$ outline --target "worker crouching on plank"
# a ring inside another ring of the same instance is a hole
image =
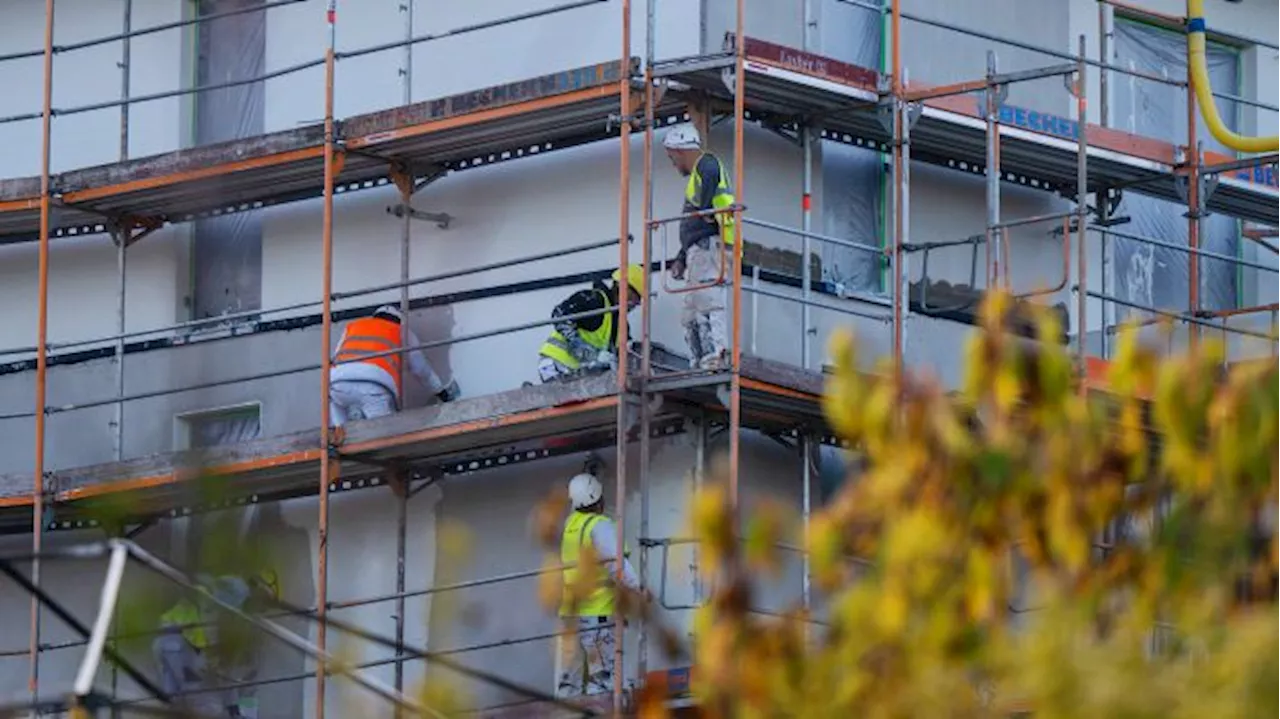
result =
[[[369,419],[390,415],[399,409],[402,396],[401,379],[401,362],[406,357],[409,371],[442,402],[454,401],[460,394],[456,379],[444,385],[420,349],[394,354],[383,354],[400,349],[419,346],[421,342],[409,327],[405,326],[399,309],[388,304],[377,309],[372,316],[351,321],[345,328],[333,357],[335,363],[330,370],[330,421],[332,426],[341,427],[350,419]]]
[[[611,287],[597,281],[590,289],[577,291],[555,307],[552,313],[553,319],[614,307],[613,311],[578,319],[564,319],[555,323],[553,331],[541,348],[538,369],[540,380],[545,383],[571,378],[587,373],[604,371],[617,368],[617,331],[620,318],[618,309],[622,283],[621,270],[613,272]],[[628,313],[639,305],[645,289],[647,272],[639,265],[629,265],[626,279],[627,293],[626,306]]]
[[[605,515],[602,485],[593,474],[583,473],[571,478],[568,491],[573,510],[565,522],[561,545],[561,558],[565,590],[559,614],[564,625],[564,633],[560,638],[560,671],[556,693],[558,697],[612,692],[615,645],[612,622],[616,599],[613,583],[616,574],[612,569],[617,547],[617,529],[612,519]],[[621,582],[630,590],[638,590],[638,578],[624,551]],[[590,564],[583,562],[586,547],[590,548],[597,561]],[[585,578],[586,590],[581,585]]]
[[[182,598],[160,617],[161,632],[152,643],[152,651],[159,670],[161,688],[175,698],[176,705],[205,716],[258,717],[257,686],[235,686],[257,679],[257,636],[244,623],[230,624],[226,613],[202,596],[198,598]],[[196,582],[220,600],[247,611],[259,611],[270,603],[266,598],[279,599],[279,583],[274,570],[264,570],[246,579],[236,575],[198,576]]]
[[[672,128],[664,138],[664,147],[669,159],[683,177],[687,177],[682,214],[708,213],[683,217],[679,227],[680,251],[669,268],[673,278],[686,281],[686,287],[703,287],[684,293],[682,323],[690,353],[690,365],[706,369],[721,368],[727,364],[726,299],[725,282],[731,278],[723,269],[725,255],[719,242],[733,248],[735,240],[734,218],[731,212],[709,213],[714,210],[727,210],[735,201],[725,167],[715,155],[702,150],[701,137],[692,125],[684,124]]]

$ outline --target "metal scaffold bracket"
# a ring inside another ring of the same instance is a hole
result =
[[[1196,207],[1190,207],[1182,216],[1191,219],[1201,219],[1210,215],[1207,209],[1208,202],[1219,185],[1219,177],[1215,175],[1202,175],[1198,175],[1199,190]],[[1174,179],[1174,188],[1179,198],[1183,204],[1190,204],[1189,179],[1186,175],[1177,175]]]
[[[607,118],[605,129],[606,133],[616,133],[625,122],[633,131],[643,131],[649,126],[646,118],[645,97],[644,93],[631,92],[631,106],[634,110],[625,116],[619,113],[610,113]],[[657,85],[655,92],[655,108],[660,105],[665,94],[665,85]]]
[[[416,209],[402,203],[387,207],[387,213],[402,219],[407,214],[411,219],[434,222],[439,229],[448,229],[453,218],[450,214],[442,212],[431,212]]]
[[[880,104],[877,109],[877,118],[883,130],[892,136],[894,130],[894,100],[889,100]],[[920,102],[903,102],[903,109],[904,121],[908,129],[913,129],[924,111],[924,105]]]
[[[126,215],[122,215],[107,223],[108,233],[116,246],[128,247],[164,226],[165,222],[158,218],[147,217],[143,218]]]

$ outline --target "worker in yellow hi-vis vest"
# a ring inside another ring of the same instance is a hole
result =
[[[582,473],[572,478],[569,484],[569,495],[573,510],[565,523],[561,547],[561,562],[567,567],[564,571],[565,592],[560,611],[566,634],[560,641],[560,671],[556,693],[560,697],[611,692],[613,687],[614,636],[611,621],[615,606],[613,561],[616,555],[617,537],[615,524],[604,512],[603,490],[600,481],[592,474]],[[636,573],[624,554],[621,580],[626,587],[637,591],[639,583]],[[593,586],[585,596],[576,597],[570,590],[576,587],[581,572],[594,572],[598,575],[591,579]],[[586,547],[591,547],[600,563],[593,566],[578,566]]]
[[[617,367],[617,334],[619,323],[627,320],[619,308],[624,305],[628,313],[640,304],[645,288],[647,273],[641,265],[629,265],[624,283],[621,270],[614,270],[611,287],[598,281],[590,289],[580,290],[571,295],[553,310],[552,318],[557,320],[550,335],[540,350],[538,370],[540,381],[546,383],[571,379],[585,373],[608,371]],[[584,313],[606,310],[611,307],[615,309],[597,315],[567,319]]]
[[[726,210],[736,204],[727,169],[717,156],[702,149],[701,136],[691,124],[677,125],[666,133],[663,144],[670,161],[687,180],[679,232],[680,250],[670,267],[673,278],[685,280],[687,287],[701,287],[685,293],[682,320],[690,353],[690,365],[706,369],[715,369],[727,366],[726,286],[732,282],[732,261],[725,267],[725,260],[732,256],[723,250],[735,248],[736,229],[732,212],[710,212],[716,210]]]
[[[218,607],[208,600],[183,597],[160,617],[161,632],[152,643],[152,651],[158,666],[161,687],[187,709],[208,716],[229,716],[256,719],[258,715],[256,687],[217,688],[253,680],[256,676],[256,642],[248,640],[254,633],[241,631],[234,647],[219,644],[218,619],[223,617]],[[249,611],[258,611],[263,603],[258,597],[279,598],[279,582],[274,570],[266,569],[246,579],[233,575],[213,577],[202,575],[196,581],[220,600]]]

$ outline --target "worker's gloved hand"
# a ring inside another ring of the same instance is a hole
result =
[[[605,368],[612,369],[616,369],[617,365],[617,357],[610,351],[606,350],[602,350],[596,355],[595,364],[600,365]]]
[[[685,262],[682,254],[676,258],[668,265],[668,269],[673,279],[680,280],[684,280],[685,270]]]
[[[460,395],[460,390],[456,378],[450,381],[443,389],[436,393],[436,397],[442,402],[450,402],[456,400]]]

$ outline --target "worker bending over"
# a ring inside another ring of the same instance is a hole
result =
[[[251,632],[238,631],[236,641],[219,641],[218,619],[223,617],[214,603],[202,596],[197,599],[182,598],[160,617],[161,633],[152,641],[152,651],[159,670],[161,688],[175,699],[177,705],[205,716],[225,716],[258,719],[257,686],[233,686],[223,689],[215,688],[257,678],[256,642]],[[199,584],[220,600],[247,611],[257,611],[268,602],[265,597],[279,598],[279,585],[275,571],[267,569],[247,579],[231,574],[214,578],[203,574],[197,578]]]
[[[405,325],[399,309],[390,305],[379,307],[370,317],[355,319],[346,326],[333,356],[334,363],[330,370],[330,422],[333,427],[342,427],[348,419],[369,419],[390,415],[399,409],[402,396],[401,379],[402,358],[407,357],[409,371],[442,402],[454,401],[459,395],[459,389],[455,379],[444,385],[420,349],[392,354],[385,353],[422,344],[414,332]]]
[[[565,590],[559,614],[566,630],[560,641],[560,674],[555,694],[559,697],[612,692],[615,643],[611,622],[616,600],[613,580],[616,573],[612,569],[617,550],[617,531],[614,522],[604,514],[603,486],[593,474],[582,473],[571,478],[568,491],[573,510],[565,522],[561,546],[561,561],[567,568],[563,570]],[[581,571],[599,571],[599,580],[589,594],[575,605],[569,590],[574,584]],[[624,551],[621,581],[628,589],[638,590],[638,578]],[[584,547],[591,547],[601,564],[595,567],[578,567]]]
[[[552,318],[567,318],[575,315],[613,307],[613,311],[582,318],[557,321],[552,332],[541,348],[538,369],[540,380],[544,383],[570,378],[585,373],[617,368],[617,330],[620,317],[618,309],[622,283],[621,270],[613,272],[611,287],[597,281],[592,288],[575,292],[553,309]],[[628,313],[639,305],[645,289],[646,270],[638,265],[629,265],[627,276],[627,295],[626,306]]]
[[[686,287],[719,284],[684,293],[682,322],[690,352],[690,365],[707,369],[723,367],[727,364],[727,349],[725,313],[726,301],[725,281],[732,279],[723,269],[725,254],[719,244],[721,240],[732,249],[735,241],[734,217],[731,211],[683,217],[679,227],[680,251],[670,267],[673,278],[686,280]],[[687,180],[682,215],[730,208],[735,202],[726,169],[716,155],[701,150],[701,137],[692,125],[684,124],[672,128],[664,137],[664,147],[671,162]]]

